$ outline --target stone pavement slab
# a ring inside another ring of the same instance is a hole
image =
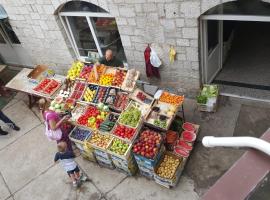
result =
[[[56,143],[48,141],[44,133],[44,125],[41,125],[35,128],[12,144],[8,146],[0,152],[0,171],[2,174],[12,193],[20,189],[32,179],[39,175],[50,166],[53,164],[53,158],[55,153],[56,147]]]
[[[9,101],[7,105],[6,104],[2,110],[3,110],[3,111],[12,106],[18,102],[21,100],[19,100],[14,98],[10,101]]]
[[[67,175],[60,165],[56,165],[51,168],[38,177],[15,194],[14,197],[15,200],[76,200],[96,200],[100,199],[101,195],[99,191],[96,188],[91,182],[87,182],[82,185],[80,189],[74,189],[71,183],[68,179]]]
[[[235,127],[241,107],[241,103],[233,100],[233,99],[221,96],[220,98],[219,105],[217,112],[215,113],[199,112],[196,107],[196,101],[194,100],[187,100],[185,104],[185,110],[187,121],[192,122],[193,122],[200,125],[200,132],[198,137],[198,141],[201,141],[204,136],[228,137],[233,136],[233,135]]]
[[[6,199],[11,195],[5,183],[1,174],[0,172],[0,200],[4,200]]]
[[[270,125],[270,108],[263,107],[259,107],[254,105],[250,106],[251,105],[242,105],[234,133],[234,136],[248,136],[246,135],[253,137],[261,137],[264,132],[267,131]]]
[[[107,169],[106,168],[102,168],[96,164],[83,159],[82,157],[78,157],[76,160],[79,165],[82,169],[89,177],[98,189],[103,193],[105,193],[111,190],[116,186],[125,178],[126,178],[126,175],[118,172],[119,171]]]
[[[195,147],[187,164],[185,169],[184,174],[187,174],[193,180],[195,184],[196,192],[200,195],[204,193],[212,185],[236,162],[243,153],[243,150],[228,148],[205,148],[201,143],[197,143]]]
[[[154,181],[145,179],[144,177],[130,177],[126,179],[113,190],[106,195],[106,199],[111,200],[171,200],[176,199],[191,200],[195,200],[199,199],[198,195],[194,192],[194,188],[193,181],[187,177],[182,176],[179,183],[176,188],[172,189],[168,189],[158,185]]]
[[[8,117],[18,125],[21,129],[20,131],[16,131],[10,130],[10,134],[6,136],[1,136],[0,145],[0,150],[4,148],[6,146],[10,144],[23,135],[32,129],[40,124],[39,120],[34,114],[26,105],[24,102],[20,101],[2,111],[8,116]]]

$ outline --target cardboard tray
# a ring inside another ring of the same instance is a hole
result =
[[[32,90],[33,92],[34,93],[41,96],[51,97],[57,90],[59,90],[62,85],[62,83],[58,80],[54,79],[50,79],[50,80],[54,80],[58,82],[59,83],[57,87],[53,90],[52,90],[50,94],[45,93],[44,90],[48,87],[50,87],[48,86],[52,83],[50,81],[45,88],[41,91],[38,91]],[[37,87],[39,84],[36,86]]]
[[[152,114],[152,109],[151,109],[146,118],[144,123],[148,126],[161,131],[165,131],[169,130],[170,127],[179,109],[179,107],[177,107],[176,111],[173,116],[170,116],[170,117],[164,114],[165,113],[158,114],[158,116],[163,115],[167,116],[169,119],[167,121],[167,127],[165,128],[160,127],[153,124],[149,122],[148,122],[151,112]],[[169,105],[171,105],[163,102],[157,102],[157,101],[151,106],[153,107],[160,104]]]
[[[101,133],[108,134],[112,134],[112,133],[114,130],[116,126],[117,122],[116,120],[115,124],[111,130],[112,131],[103,131],[99,129],[97,130]],[[118,115],[118,119],[120,115],[121,114],[114,112],[109,112],[109,113],[104,121],[106,121],[108,119],[110,114],[117,115]]]
[[[105,149],[94,144],[90,143],[91,138],[90,138],[85,142],[88,143],[88,145],[93,147],[95,149],[102,151],[107,152],[107,150],[111,143],[114,138],[110,135],[111,136],[111,140],[110,141],[106,147]],[[99,134],[104,135],[108,135],[110,134],[105,134],[98,131],[95,131]],[[92,135],[95,134],[94,132]]]
[[[136,82],[139,78],[140,76],[140,72],[138,71],[136,71],[136,75],[132,81],[132,87],[125,87],[127,80],[127,79],[129,75],[130,71],[129,69],[124,80],[122,84],[121,89],[128,92],[132,92],[135,88],[136,84]]]
[[[182,103],[175,105],[177,104],[172,104],[170,105],[174,105],[178,107],[182,106],[182,105],[184,102],[185,96],[183,95],[178,95],[171,93],[167,91],[163,91],[160,97],[161,97],[164,92],[166,92],[170,93],[171,96],[182,96],[183,98],[183,99]],[[165,103],[170,104],[167,102],[161,101],[159,97],[159,101]]]
[[[118,85],[119,86],[113,85],[111,87],[119,88],[119,90],[122,86],[126,77],[127,73],[128,70],[123,68],[115,68],[117,73],[117,71],[122,71],[126,72],[126,74],[121,85],[120,86]],[[113,83],[115,79],[115,78],[114,76]]]
[[[140,119],[135,127],[130,126],[122,123],[120,121],[121,115],[124,113],[122,112],[119,117],[117,122],[122,125],[132,128],[137,128],[143,120],[142,119],[142,113]],[[133,102],[131,101],[126,108],[125,111],[131,107],[132,106],[134,105],[131,105],[135,103],[135,107],[136,106],[138,106],[138,104],[136,104],[136,102]]]
[[[97,94],[99,89],[99,85],[93,84],[87,84],[87,85],[83,92],[82,96],[79,101],[80,102],[83,104],[89,105],[87,104],[92,105],[96,105],[93,101],[95,100]],[[96,92],[92,101],[92,102],[87,102],[82,99],[84,99],[84,95],[85,95],[87,88],[91,85],[96,85],[97,87]]]
[[[147,94],[143,91],[138,88],[137,88],[131,93],[130,93],[129,97],[133,100],[142,104],[148,105],[150,108],[154,102],[154,98]],[[150,103],[148,104],[142,101],[138,98],[136,97],[139,92],[143,93],[146,97],[147,98],[152,101],[148,102]]]
[[[177,156],[174,154],[170,152],[166,151],[158,163],[157,166],[154,171],[155,172],[154,177],[155,181],[160,184],[161,183],[165,184],[163,185],[173,186],[177,180],[179,176],[179,174],[182,170],[186,159],[181,157]],[[180,160],[180,162],[176,169],[172,178],[166,178],[162,177],[157,174],[157,171],[165,156],[166,155],[168,155]]]
[[[27,76],[28,80],[31,82],[35,83],[39,83],[42,78],[41,76],[48,68],[48,66],[46,65],[37,65]]]

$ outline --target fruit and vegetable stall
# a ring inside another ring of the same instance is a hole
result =
[[[186,122],[180,113],[183,109],[184,96],[173,94],[168,91],[159,90],[159,95],[150,95],[136,84],[140,76],[140,72],[134,69],[115,68],[102,65],[95,68],[93,65],[75,61],[68,71],[64,81],[60,81],[52,77],[45,76],[35,83],[31,90],[33,94],[47,97],[52,99],[51,104],[49,109],[61,114],[69,113],[71,117],[68,122],[74,126],[70,133],[69,137],[80,151],[82,156],[89,161],[97,163],[99,166],[117,170],[130,176],[138,174],[154,181],[159,184],[168,188],[174,187],[178,182],[187,160],[192,150],[199,131],[199,125]]]

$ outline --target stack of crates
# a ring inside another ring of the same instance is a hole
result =
[[[84,150],[84,142],[90,138],[92,134],[93,133],[89,130],[88,129],[77,126],[76,125],[72,131],[71,131],[69,135],[69,139],[76,145],[76,147],[82,151]],[[86,133],[83,138],[82,136],[79,140],[78,137],[76,134],[80,131],[83,131],[87,133],[87,135]]]
[[[81,152],[81,156],[85,159],[93,162],[97,162],[96,159],[94,151],[94,148],[90,145],[89,145],[88,141],[91,137],[89,138],[84,143],[84,148],[83,146],[84,150],[82,151]]]
[[[141,175],[144,176],[149,179],[154,179],[155,169],[165,150],[165,149],[164,145],[162,145],[158,153],[154,158],[155,159],[150,159],[137,154],[134,154],[135,159],[137,163]]]
[[[101,167],[105,167],[110,169],[114,169],[115,167],[112,160],[110,155],[106,152],[108,151],[98,148],[93,147],[96,149],[94,151],[96,159],[98,163]]]
[[[92,143],[91,142],[92,138],[93,140],[94,135],[87,141],[87,145],[92,147],[95,158],[97,162],[101,167],[105,167],[110,169],[114,169],[115,168],[112,161],[110,156],[107,151],[108,148],[113,138],[111,136],[108,143],[109,144],[105,144],[108,145],[104,148],[103,148]],[[95,132],[94,134],[99,134],[104,136],[107,135],[107,136],[109,135]]]
[[[175,187],[179,181],[181,175],[184,168],[185,164],[187,160],[186,158],[183,158],[174,154],[170,152],[166,151],[160,160],[156,167],[155,172],[154,179],[156,183],[170,189],[171,188]],[[174,157],[175,159],[179,159],[180,163],[177,168],[172,178],[171,179],[162,177],[157,174],[157,171],[159,166],[163,160],[165,155],[168,155]]]
[[[113,163],[117,170],[126,174],[130,176],[132,176],[136,174],[138,170],[138,168],[135,160],[133,155],[131,151],[132,147],[132,144],[129,144],[129,146],[127,150],[124,155],[118,155],[117,153],[110,151],[110,146],[108,149],[109,154],[111,155],[111,160],[112,158]],[[112,146],[112,143],[111,144]]]

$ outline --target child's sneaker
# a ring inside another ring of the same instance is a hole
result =
[[[78,183],[77,182],[73,182],[73,187],[76,188],[78,187]]]

